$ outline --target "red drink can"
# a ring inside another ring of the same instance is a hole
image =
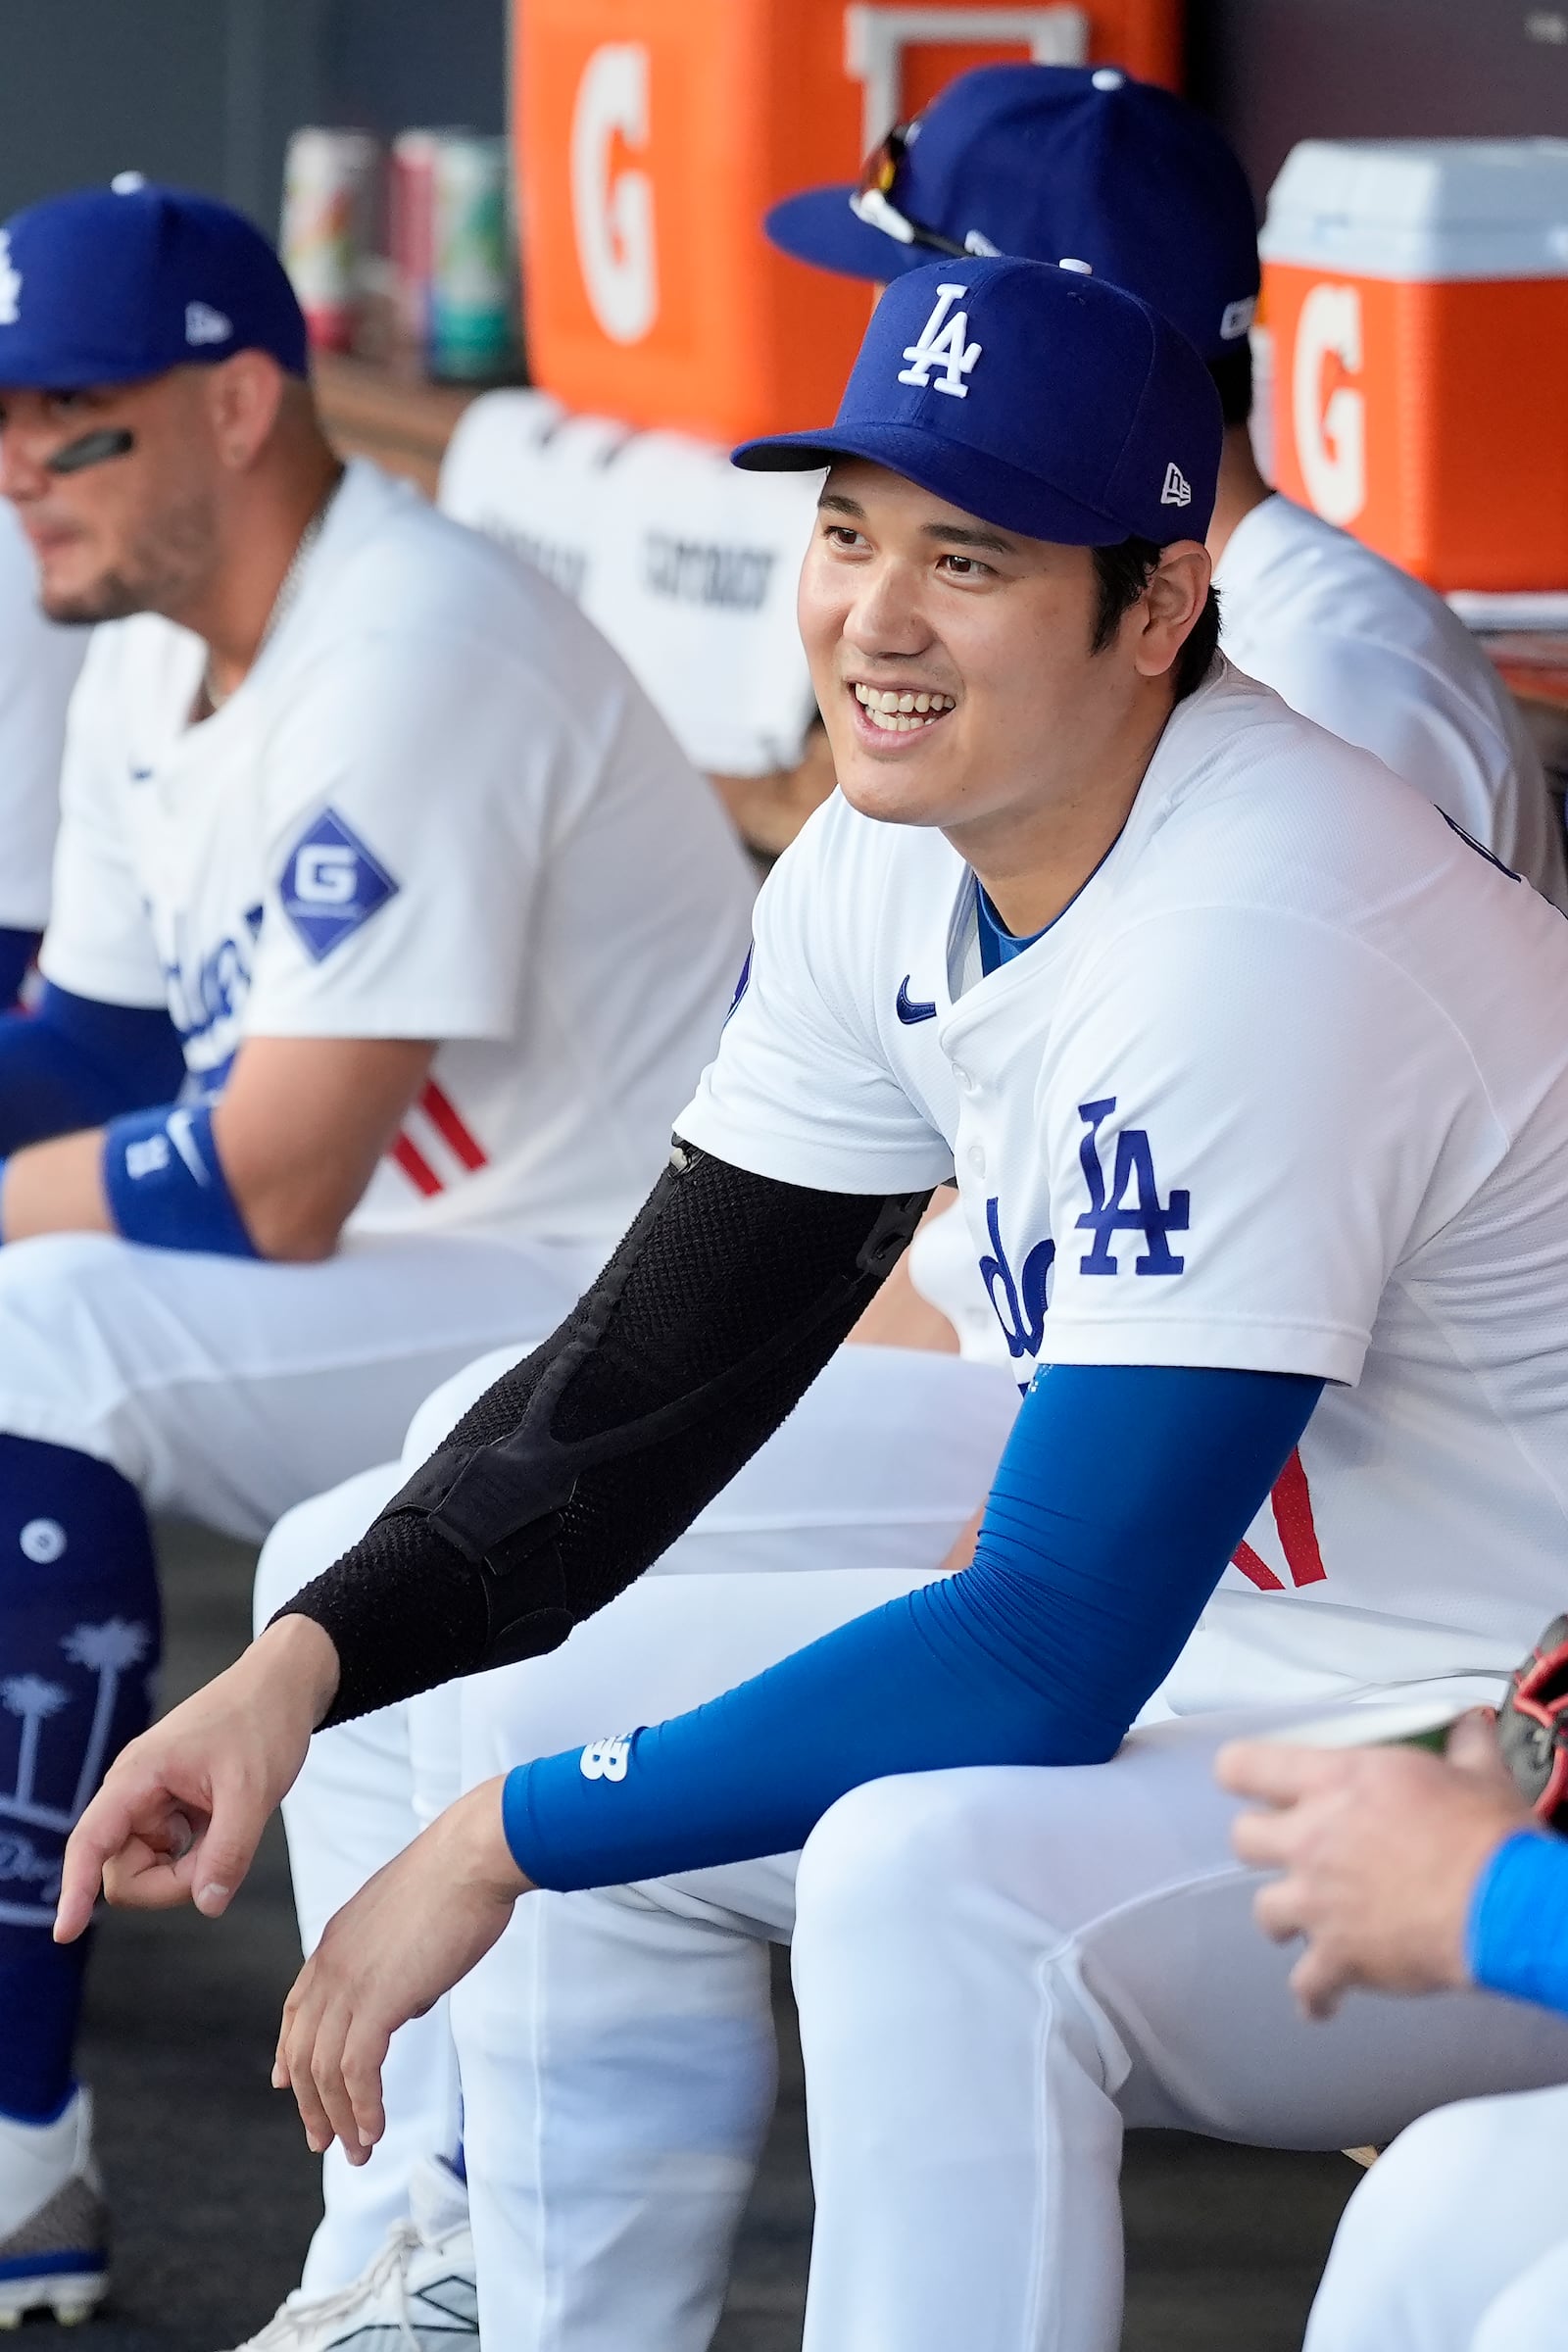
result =
[[[434,260],[435,164],[441,134],[429,129],[411,128],[398,134],[391,147],[388,197],[389,258],[392,266],[395,312],[400,337],[422,350],[428,335]]]

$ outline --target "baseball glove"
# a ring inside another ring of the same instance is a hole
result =
[[[1568,1832],[1568,1615],[1559,1615],[1545,1628],[1530,1657],[1511,1675],[1508,1692],[1498,1713],[1497,1733],[1502,1754],[1520,1790],[1537,1814],[1554,1829]]]

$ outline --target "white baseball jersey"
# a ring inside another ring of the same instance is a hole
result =
[[[860,1192],[912,1189],[956,1174],[973,1247],[1020,1377],[1048,1364],[1207,1365],[1319,1375],[1329,1382],[1299,1447],[1226,1576],[1263,1642],[1295,1640],[1302,1603],[1341,1659],[1365,1660],[1367,1620],[1439,1629],[1442,1657],[1521,1653],[1568,1592],[1568,923],[1375,760],[1294,714],[1275,694],[1224,667],[1169,720],[1120,841],[1078,898],[1035,945],[986,977],[974,977],[974,878],[940,833],[867,821],[837,798],[813,818],[761,892],[749,983],[679,1132],[732,1162],[794,1183]]]
[[[41,957],[46,976],[72,991],[123,1004],[169,1004],[196,1085],[216,1091],[246,1037],[437,1039],[431,1078],[352,1220],[355,1231],[521,1228],[543,1239],[611,1241],[658,1174],[671,1117],[716,1033],[745,946],[752,883],[720,809],[610,648],[541,575],[365,465],[355,464],[334,500],[293,604],[241,687],[213,717],[189,725],[206,651],[193,636],[153,615],[99,630],[71,715],[53,914]]]
[[[67,708],[87,649],[89,631],[50,624],[38,610],[35,561],[12,507],[0,501],[0,927],[40,932],[48,915],[50,871],[58,824],[60,776]]]
[[[1224,653],[1245,672],[1275,688],[1297,710],[1384,760],[1560,907],[1568,908],[1562,825],[1524,720],[1485,652],[1441,597],[1346,532],[1277,493],[1244,516],[1216,566]]]

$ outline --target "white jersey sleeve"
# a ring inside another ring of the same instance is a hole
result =
[[[167,985],[124,820],[127,760],[118,703],[121,630],[113,628],[95,632],[70,710],[60,784],[60,829],[53,865],[52,901],[39,964],[46,979],[73,993],[106,1003],[142,1007],[166,1005]]]
[[[1344,531],[1277,493],[1265,499],[1239,522],[1216,567],[1225,654],[1247,674],[1272,687],[1300,714],[1378,757],[1559,907],[1568,908],[1562,826],[1524,720],[1482,648],[1439,596]]]
[[[1527,870],[1540,845],[1524,842],[1516,806],[1529,786],[1532,808],[1547,808],[1544,779],[1527,746],[1517,760],[1491,721],[1465,707],[1449,680],[1401,649],[1317,634],[1307,627],[1280,639],[1270,652],[1266,680],[1293,708],[1357,747],[1370,751],[1516,870]]]
[[[836,821],[843,805],[835,800],[816,812],[768,876],[755,908],[754,944],[717,1055],[705,1072],[695,1100],[674,1123],[678,1135],[754,1173],[812,1188],[866,1195],[912,1190],[946,1181],[953,1173],[952,1147],[901,1083],[868,1026],[845,962],[855,944],[836,934],[833,906],[840,893],[822,887],[839,848],[854,857],[858,841]]]
[[[87,649],[88,631],[50,624],[37,609],[34,560],[12,509],[0,502],[0,927],[41,932],[49,911],[51,867],[58,826],[61,770],[68,705]]]
[[[397,632],[335,652],[311,668],[279,710],[268,749],[262,865],[266,876],[245,1026],[252,1035],[505,1040],[514,1035],[532,900],[551,825],[570,818],[553,763],[565,770],[570,749],[554,710],[541,710],[539,727],[519,739],[515,698],[494,692],[495,649],[470,635],[454,637],[436,663],[426,642],[416,660]]]
[[[1053,1025],[1050,1082],[1040,1087],[1040,1150],[1049,1173],[1054,1258],[1045,1356],[1057,1362],[1184,1365],[1294,1372],[1355,1383],[1391,1275],[1452,1218],[1500,1160],[1510,1140],[1489,1105],[1466,1041],[1409,974],[1369,945],[1301,914],[1197,906],[1147,917],[1086,960]]]

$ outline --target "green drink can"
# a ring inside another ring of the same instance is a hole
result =
[[[514,359],[514,277],[508,205],[509,162],[507,141],[465,133],[440,133],[435,137],[431,175],[432,224],[427,359],[432,375],[449,380],[480,379],[505,372]]]

